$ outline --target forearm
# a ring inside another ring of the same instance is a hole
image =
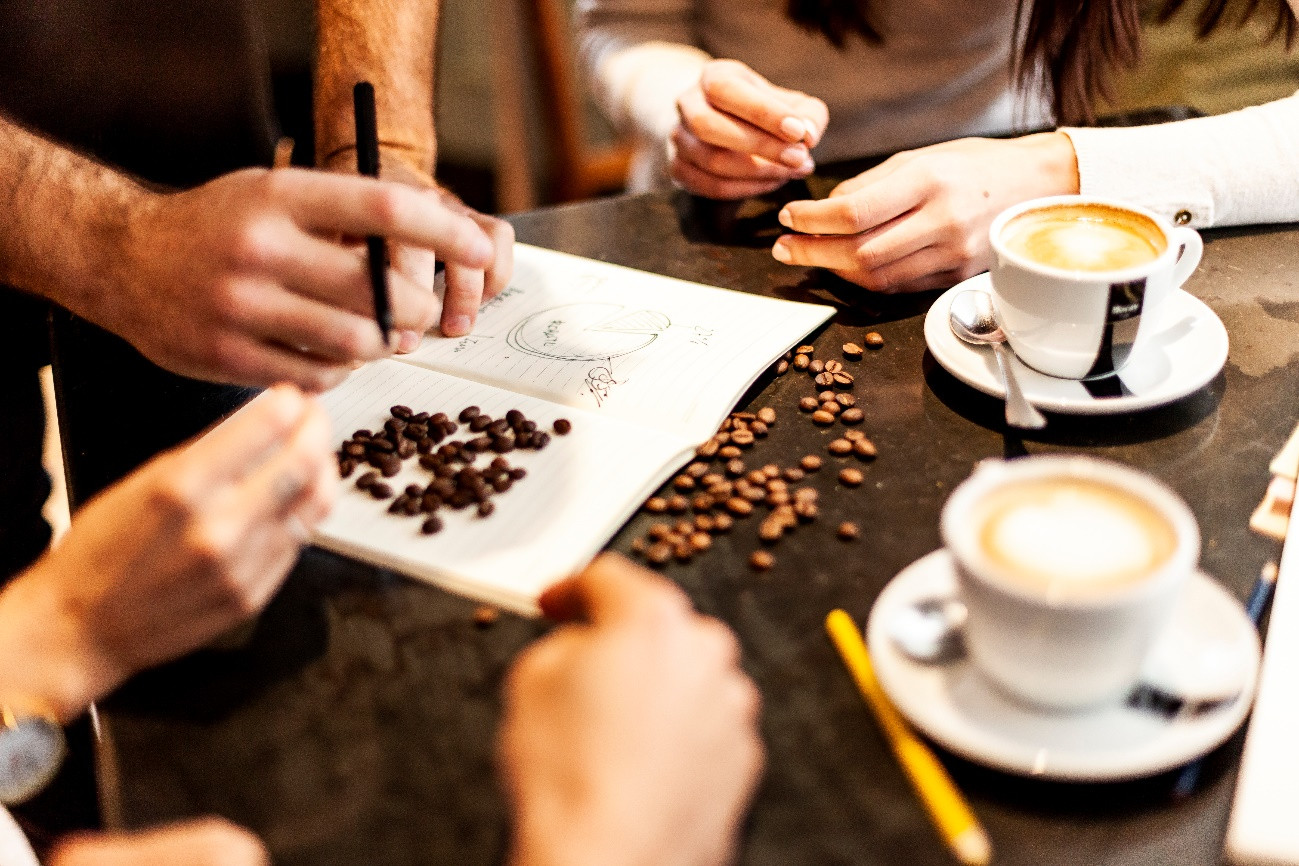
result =
[[[156,196],[126,176],[29,131],[0,115],[0,197],[5,215],[0,222],[0,281],[49,299],[89,319],[111,327],[113,306],[119,301],[113,288],[115,276],[125,264],[136,218]]]
[[[379,137],[385,153],[398,155],[419,171],[431,176],[437,158],[433,117],[433,75],[438,15],[438,0],[317,0],[317,39],[314,99],[317,165],[329,168],[342,161],[355,162],[352,90],[357,81],[368,80],[375,86]]]

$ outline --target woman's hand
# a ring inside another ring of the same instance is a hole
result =
[[[49,859],[50,866],[269,866],[271,860],[259,839],[250,832],[219,818],[203,818],[143,831],[84,834],[71,837],[61,842]]]
[[[714,199],[737,199],[769,192],[794,179],[808,176],[815,166],[809,151],[818,144],[828,123],[828,109],[823,101],[802,93],[775,86],[741,62],[731,60],[713,60],[705,66],[697,83],[678,98],[679,123],[672,134],[670,177],[689,192]]]
[[[825,268],[850,281],[874,291],[893,293],[945,288],[987,269],[992,261],[987,231],[993,219],[1008,206],[1033,198],[1079,192],[1077,166],[1071,142],[1064,133],[1044,133],[1011,140],[964,139],[897,154],[876,167],[838,186],[827,200],[792,202],[779,213],[780,223],[798,234],[783,235],[773,246],[772,254],[781,263]]]

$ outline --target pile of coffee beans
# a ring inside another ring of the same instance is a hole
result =
[[[421,533],[434,535],[444,527],[439,513],[444,507],[454,510],[473,508],[479,517],[486,518],[496,510],[491,498],[507,491],[526,476],[526,469],[512,465],[503,455],[519,450],[541,451],[549,445],[552,437],[517,409],[510,410],[502,419],[492,419],[475,406],[464,408],[453,421],[447,413],[416,412],[407,406],[395,405],[379,431],[359,430],[341,444],[338,454],[340,476],[349,478],[364,466],[372,467],[362,472],[355,482],[356,488],[381,501],[391,500],[387,512],[396,515],[421,518]],[[432,476],[427,484],[408,484],[399,492],[387,481],[400,473],[405,461],[413,459]],[[564,435],[571,431],[571,422],[561,418],[553,423],[554,433]],[[483,469],[475,465],[480,457],[495,455]],[[463,426],[471,437],[453,440]]]

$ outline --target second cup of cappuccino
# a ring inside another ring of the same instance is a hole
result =
[[[992,683],[1022,701],[1055,709],[1079,709],[1121,699],[1137,681],[1141,665],[1198,561],[1199,535],[1193,515],[1177,496],[1151,477],[1115,464],[1083,458],[1037,457],[1006,462],[989,460],[955,491],[942,512],[942,534],[956,565],[961,596],[967,607],[966,643],[971,660]]]
[[[998,320],[1017,356],[1028,365],[1048,375],[1074,379],[1099,378],[1113,374],[1149,340],[1151,318],[1162,301],[1188,278],[1201,261],[1202,241],[1193,229],[1172,226],[1167,220],[1143,208],[1112,200],[1082,196],[1058,196],[1021,203],[1001,213],[990,227],[990,240],[996,259],[990,273]]]

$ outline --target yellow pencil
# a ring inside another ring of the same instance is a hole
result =
[[[875,677],[867,650],[857,626],[846,612],[836,609],[826,617],[826,629],[864,697],[876,716],[898,760],[942,837],[960,861],[969,866],[988,866],[992,852],[988,837],[943,766],[906,723],[884,693]]]

